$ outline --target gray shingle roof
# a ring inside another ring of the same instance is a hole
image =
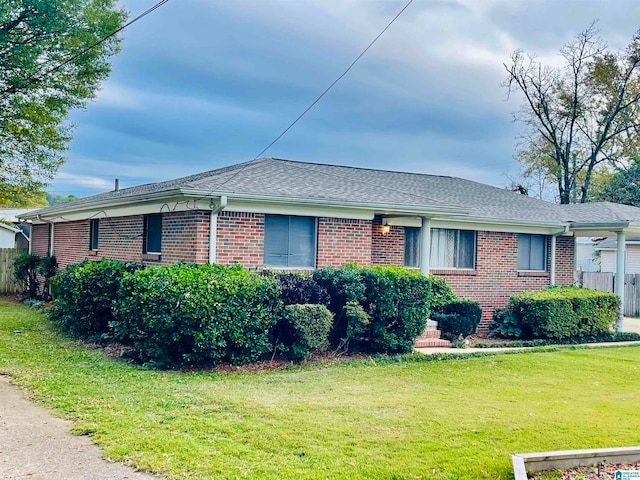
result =
[[[595,249],[617,249],[617,237],[608,237],[598,242]],[[626,244],[633,243],[635,244],[640,243],[640,237],[626,237]]]
[[[624,222],[640,222],[640,208],[632,206],[607,202],[596,202],[592,203],[562,205],[561,207],[565,212],[565,220],[575,223],[586,223],[609,222],[613,223]]]
[[[518,222],[563,223],[567,221],[601,221],[606,218],[632,217],[640,220],[640,209],[613,204],[590,204],[571,206],[562,206],[462,178],[321,164],[270,158],[264,158],[163,182],[149,184],[103,193],[39,211],[43,216],[118,199],[123,200],[140,195],[167,192],[179,188],[199,194],[226,195],[233,197],[257,196],[273,199],[293,199],[307,202],[324,201],[348,205],[386,205],[390,207],[431,210],[452,208],[465,210],[472,217]]]

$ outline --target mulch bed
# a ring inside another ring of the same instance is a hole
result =
[[[640,463],[622,464],[605,464],[601,464],[599,475],[597,465],[578,467],[570,469],[558,471],[561,475],[556,479],[561,480],[615,480],[615,473],[617,470],[624,471],[640,471]],[[545,477],[545,472],[537,472],[528,478],[532,480],[540,480],[546,478],[557,478],[555,477]]]

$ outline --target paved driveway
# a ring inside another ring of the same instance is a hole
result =
[[[640,319],[638,318],[624,317],[623,324],[623,331],[628,332],[632,332],[639,333],[640,335]]]
[[[101,450],[86,436],[74,436],[69,433],[71,423],[51,415],[48,411],[28,400],[20,389],[10,384],[7,377],[0,375],[0,479],[5,480],[23,479],[46,480],[156,480],[160,478],[138,472],[121,464],[106,461],[101,458]]]

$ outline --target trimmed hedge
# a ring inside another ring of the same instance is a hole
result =
[[[466,337],[475,333],[480,323],[482,315],[482,310],[479,303],[471,300],[466,299],[464,300],[459,300],[448,303],[439,308],[439,311],[431,315],[432,319],[438,322],[439,329],[441,330],[443,338],[454,341],[461,337]]]
[[[508,306],[508,315],[513,316],[515,325],[522,325],[529,329],[532,337],[549,339],[561,341],[573,338],[593,338],[611,332],[616,319],[620,303],[619,299],[615,294],[582,288],[570,287],[554,287],[536,291],[522,292],[511,297]],[[508,317],[504,316],[502,324]]]
[[[314,352],[324,352],[329,348],[328,336],[333,320],[333,315],[324,305],[312,304],[293,304],[286,306],[283,318],[276,326],[276,347],[291,359],[297,361],[303,360]]]
[[[412,351],[415,339],[424,329],[429,316],[430,280],[418,271],[396,266],[383,266],[361,267],[350,265],[342,269],[329,268],[321,269],[314,272],[314,280],[327,290],[331,299],[329,307],[336,319],[330,338],[332,345],[339,350],[360,351],[379,353],[404,353]]]
[[[125,264],[119,261],[102,259],[101,261],[90,261],[86,260],[80,263],[70,265],[59,272],[55,279],[55,300],[52,306],[48,311],[48,317],[64,331],[77,337],[95,339],[108,337],[110,329],[109,324],[114,321],[113,310],[116,303],[123,275],[127,272],[132,272],[143,268],[142,264],[130,263]]]
[[[284,305],[303,304],[320,304],[326,306],[329,304],[330,299],[326,290],[319,285],[311,276],[297,273],[278,273],[274,274],[268,271],[267,275],[273,275],[277,281],[281,291],[281,298]]]
[[[179,263],[169,266],[152,267],[125,275],[122,282],[118,307],[113,325],[117,338],[131,340],[142,360],[156,366],[167,367],[222,363],[243,364],[261,359],[271,350],[270,331],[282,314],[282,306],[276,281],[272,277],[262,276],[244,270],[241,266],[201,265]]]

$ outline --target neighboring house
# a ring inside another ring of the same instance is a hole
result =
[[[598,242],[592,238],[578,237],[575,244],[575,270],[585,272],[600,272],[600,253],[596,249]],[[615,247],[613,250],[613,261],[615,264]]]
[[[601,272],[611,272],[615,273],[616,269],[616,261],[617,241],[615,237],[611,237],[601,240],[595,247],[596,251],[600,251],[601,267]],[[626,239],[625,272],[628,274],[640,274],[640,237],[631,237]]]
[[[29,211],[29,209],[19,208],[5,208],[0,210],[0,223],[3,227],[0,232],[0,248],[17,248],[21,252],[25,252],[29,250],[30,224],[26,223],[20,223],[19,217]],[[4,227],[12,227],[8,229]]]
[[[32,222],[32,252],[40,255],[54,253],[61,267],[88,258],[110,258],[156,264],[180,261],[230,264],[237,262],[248,268],[305,271],[328,266],[341,266],[348,262],[371,265],[403,265],[445,278],[457,294],[481,302],[484,322],[491,318],[493,308],[504,307],[511,293],[556,284],[572,284],[574,266],[574,236],[607,236],[612,232],[640,234],[640,209],[621,210],[614,204],[561,206],[462,178],[376,170],[265,158],[174,180],[116,190],[25,214],[24,218]]]

